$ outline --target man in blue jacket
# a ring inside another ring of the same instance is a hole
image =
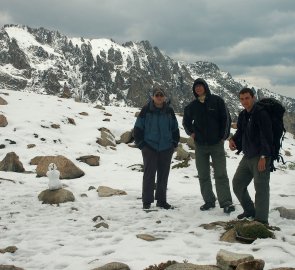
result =
[[[211,156],[215,180],[217,196],[219,204],[225,213],[229,213],[235,210],[232,200],[226,166],[226,160],[224,146],[224,142],[229,135],[231,119],[225,104],[222,98],[216,95],[211,94],[209,87],[205,80],[198,78],[194,83],[192,89],[194,96],[197,98],[184,108],[183,126],[187,134],[194,139],[196,148],[195,152],[196,162],[201,192],[205,204],[200,207],[200,210],[205,211],[215,207],[215,202],[216,198],[212,189],[212,185],[210,173],[210,158]]]
[[[134,136],[136,145],[142,152],[144,168],[142,191],[142,195],[143,209],[149,209],[156,198],[157,202],[156,206],[166,209],[171,209],[172,207],[167,201],[167,187],[171,161],[174,150],[177,146],[180,138],[177,119],[173,110],[166,102],[166,96],[164,90],[158,86],[153,89],[153,94],[150,102],[143,107],[136,121],[134,128]],[[154,199],[155,176],[157,172],[157,181],[155,198]]]

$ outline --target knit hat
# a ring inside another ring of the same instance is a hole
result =
[[[154,87],[153,90],[153,96],[154,96],[158,93],[160,93],[164,95],[165,96],[166,96],[165,91],[164,92],[163,88],[156,86],[158,87]]]

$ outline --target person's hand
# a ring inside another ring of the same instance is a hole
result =
[[[260,158],[258,162],[258,170],[259,172],[263,172],[266,168],[266,161],[265,156],[264,158]]]
[[[229,146],[230,150],[234,151],[235,150],[237,149],[236,145],[233,139],[230,139],[229,142]]]
[[[191,136],[194,140],[195,138],[195,133],[191,133],[190,137]]]

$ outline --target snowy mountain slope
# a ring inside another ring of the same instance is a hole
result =
[[[239,111],[238,91],[248,82],[234,80],[228,72],[221,71],[216,64],[200,61],[193,63],[178,62],[163,54],[157,47],[153,47],[148,41],[134,42],[128,42],[121,45],[112,40],[103,38],[99,39],[70,38],[56,31],[52,31],[42,28],[34,28],[18,25],[5,25],[0,32],[0,42],[1,46],[0,57],[0,87],[7,89],[31,91],[39,93],[45,93],[56,95],[62,93],[65,82],[73,94],[84,100],[93,102],[98,101],[108,105],[142,106],[146,101],[153,85],[159,84],[166,88],[174,108],[178,111],[182,111],[184,106],[193,98],[191,87],[194,80],[198,77],[202,77],[208,80],[212,92],[222,96],[229,106],[234,119]],[[295,112],[295,103],[294,99],[276,95],[278,99],[283,102],[289,112]],[[260,96],[274,95],[267,90],[254,87],[260,91]]]
[[[279,168],[271,177],[270,224],[282,228],[275,232],[276,239],[260,239],[249,245],[225,243],[218,240],[223,230],[205,230],[199,225],[216,221],[229,221],[242,211],[234,195],[233,197],[237,210],[228,217],[219,207],[205,213],[198,210],[202,202],[194,161],[190,160],[188,168],[171,169],[168,186],[168,201],[176,206],[175,210],[160,210],[148,213],[142,211],[141,196],[142,173],[132,169],[130,166],[143,163],[140,151],[125,144],[116,145],[116,150],[99,146],[95,141],[100,135],[98,129],[105,126],[119,139],[121,134],[131,129],[134,125],[136,108],[105,106],[106,110],[95,109],[92,103],[78,103],[71,99],[62,99],[54,96],[12,91],[1,89],[0,94],[9,104],[0,106],[0,112],[8,119],[8,126],[0,128],[0,144],[4,144],[5,148],[0,149],[0,161],[9,152],[13,151],[18,155],[26,170],[33,172],[26,174],[0,171],[0,249],[14,245],[19,249],[14,253],[0,254],[0,264],[12,264],[25,269],[92,269],[114,261],[118,261],[128,264],[132,270],[137,270],[169,260],[184,261],[199,264],[215,264],[217,252],[221,249],[249,254],[266,261],[265,269],[287,266],[291,267],[295,265],[294,258],[294,221],[281,218],[275,207],[294,208],[295,185],[294,184],[295,170]],[[82,178],[61,181],[72,192],[77,200],[57,206],[42,204],[38,199],[38,194],[49,186],[47,177],[36,178],[35,166],[28,164],[33,157],[41,155],[59,155],[65,155],[86,173]],[[91,186],[97,187],[101,185],[126,190],[127,196],[104,198],[98,197],[96,190],[87,190]],[[241,156],[237,156],[229,150],[226,143],[228,175],[232,178]],[[99,155],[101,159],[101,165],[94,168],[75,159],[88,154]],[[292,156],[284,156],[285,160],[294,162],[295,144],[291,134],[287,134],[284,144],[284,150],[288,150]],[[140,239],[135,236],[144,232],[162,239],[157,241],[149,242]],[[97,224],[92,219],[99,215],[103,217],[109,228],[93,228]],[[50,124],[60,124],[60,129],[52,129]],[[69,124],[67,118],[74,118],[76,125]],[[34,148],[27,149],[27,144],[36,144]],[[250,189],[252,197],[254,192],[252,183]],[[174,155],[172,166],[177,163]],[[182,127],[181,135],[186,137]],[[182,118],[177,116],[180,125]],[[85,111],[89,115],[80,115]],[[15,181],[14,183],[3,178]]]

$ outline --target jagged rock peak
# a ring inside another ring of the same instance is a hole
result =
[[[198,61],[194,63],[187,63],[176,61],[165,54],[157,47],[153,46],[148,40],[138,41],[131,41],[120,44],[111,39],[102,38],[98,39],[89,39],[82,37],[68,37],[57,32],[42,28],[33,28],[21,25],[7,24],[0,31],[0,44],[2,49],[0,53],[0,88],[35,92],[53,95],[62,95],[65,82],[72,97],[82,101],[100,102],[105,105],[133,106],[140,107],[149,100],[152,87],[156,84],[165,88],[172,106],[177,111],[181,111],[194,98],[191,89],[194,80],[199,77],[206,79],[212,92],[223,97],[228,105],[234,120],[240,110],[238,96],[239,89],[246,86],[246,82],[237,81],[227,72],[221,71],[216,64],[204,61]],[[266,90],[259,91],[265,96],[274,96],[284,104],[289,112],[295,111],[295,100],[274,94]]]

